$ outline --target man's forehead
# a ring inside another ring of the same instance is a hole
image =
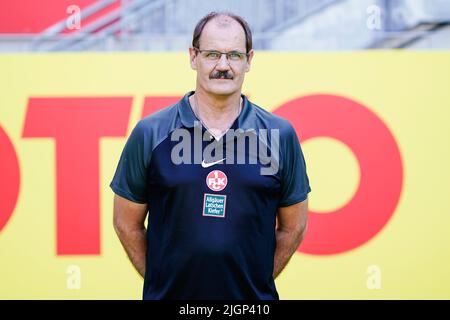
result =
[[[244,30],[240,23],[228,16],[220,16],[212,19],[205,25],[200,38],[200,42],[202,49],[242,50],[246,52],[246,38]]]

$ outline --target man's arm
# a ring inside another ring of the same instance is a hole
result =
[[[136,269],[143,278],[145,274],[145,263],[147,243],[146,238],[146,229],[144,223],[147,212],[147,204],[139,204],[128,200],[116,194],[114,197],[114,228],[129,258]]]
[[[303,239],[306,229],[307,223],[308,203],[308,199],[290,206],[278,208],[276,234],[276,241],[277,241],[274,260],[274,265],[273,278],[275,279],[281,272],[287,264],[291,257],[293,255]]]

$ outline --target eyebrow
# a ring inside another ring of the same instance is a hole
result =
[[[202,49],[200,50],[213,51],[229,52],[235,52],[233,51],[241,52],[245,53],[246,52],[245,48],[244,50],[237,49],[234,49],[226,51],[222,51],[218,49]]]

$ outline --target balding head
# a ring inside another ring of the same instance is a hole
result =
[[[252,36],[251,31],[246,21],[242,18],[238,16],[231,13],[221,12],[223,13],[212,12],[207,15],[200,20],[197,24],[194,31],[192,45],[195,48],[200,48],[200,39],[206,25],[209,25],[208,29],[213,28],[223,29],[226,28],[235,29],[237,33],[243,32],[244,38],[244,43],[245,51],[248,52],[252,49]],[[238,31],[239,28],[242,31]]]
[[[239,23],[228,15],[220,14],[210,19],[209,23],[214,23],[219,27],[225,28],[230,27],[231,24],[234,23]]]

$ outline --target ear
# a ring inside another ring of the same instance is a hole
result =
[[[196,50],[193,49],[195,48],[190,47],[189,50],[190,61],[191,69],[196,70],[197,70],[197,54]]]
[[[252,60],[254,53],[254,51],[255,50],[251,49],[248,54],[247,59],[245,70],[245,72],[249,72],[250,70]]]

